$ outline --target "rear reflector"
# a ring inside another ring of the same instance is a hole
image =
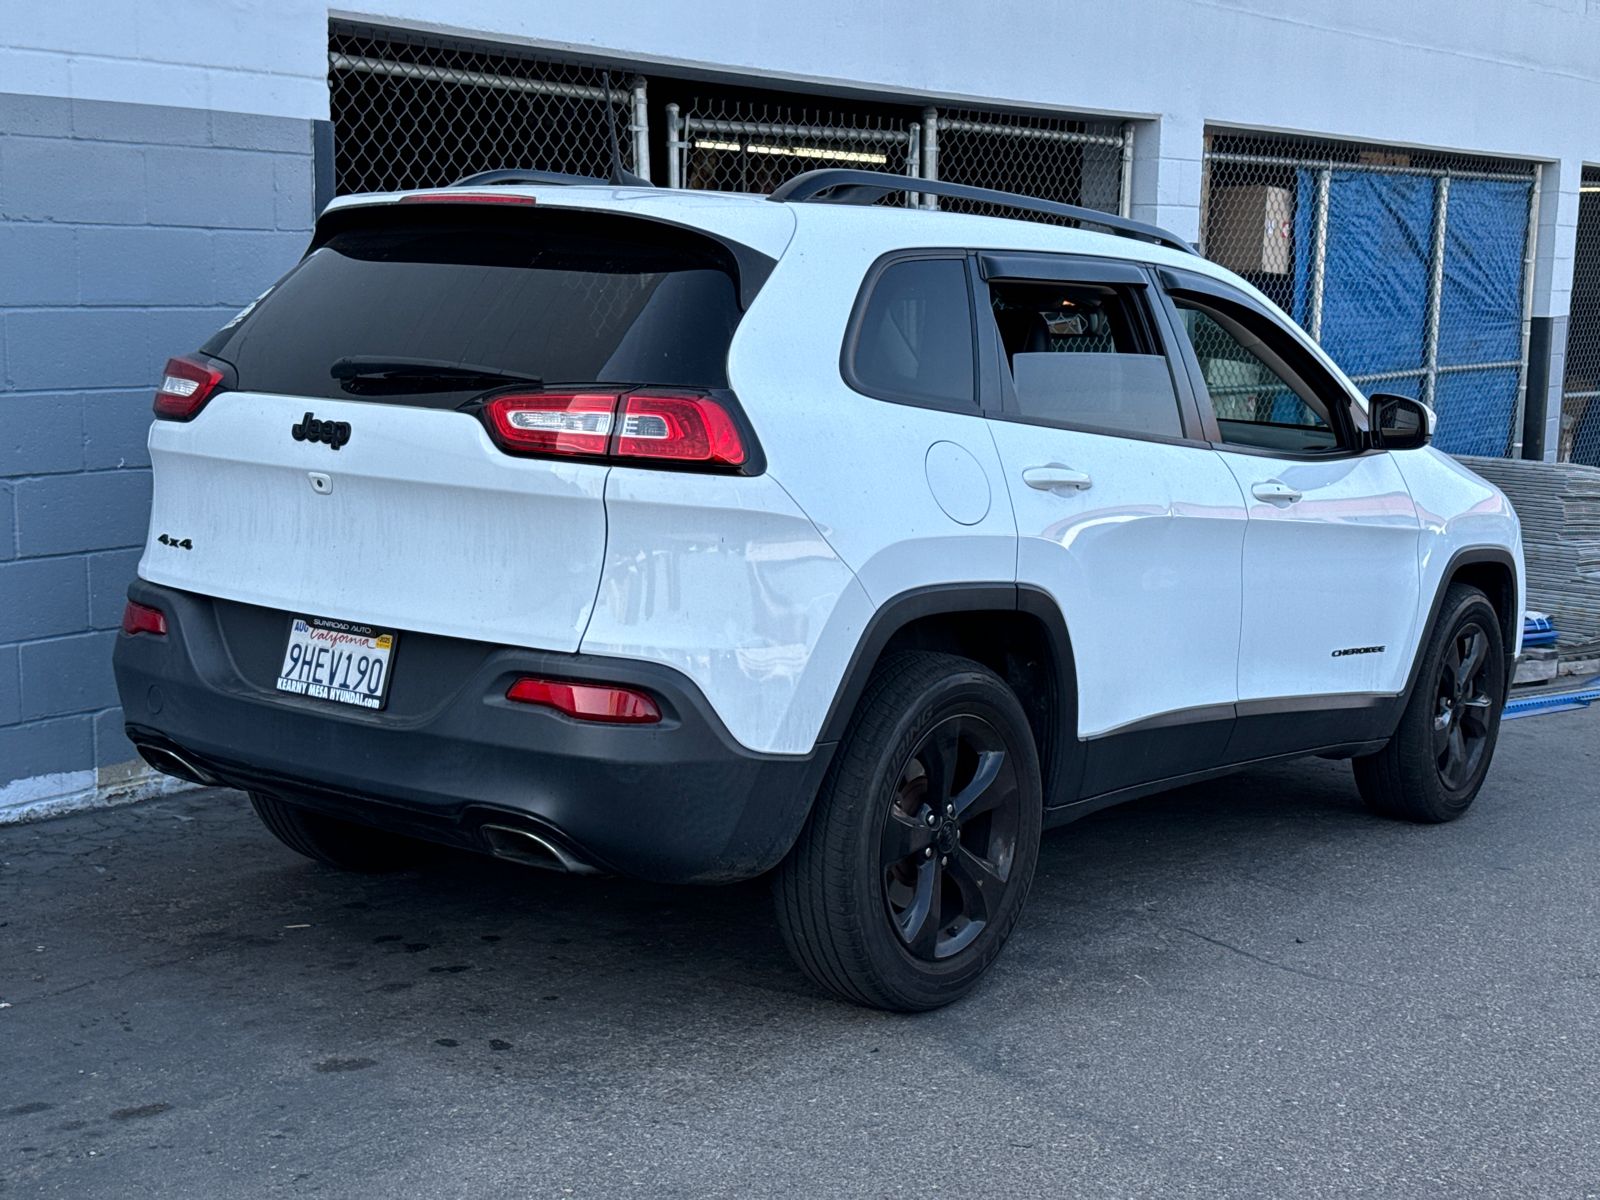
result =
[[[157,416],[165,419],[190,420],[219,389],[224,377],[223,372],[205,362],[189,357],[170,358],[165,367],[163,380],[156,394],[153,409]]]
[[[516,681],[506,693],[509,700],[552,707],[576,719],[608,723],[653,723],[661,720],[660,708],[652,698],[641,692],[625,688],[573,683],[525,677]]]
[[[167,630],[164,614],[158,609],[128,601],[125,607],[121,624],[123,631],[129,634],[146,633],[165,635]]]
[[[689,393],[596,391],[535,392],[503,394],[490,400],[482,411],[499,446],[509,452],[606,457],[619,461],[644,459],[688,466],[739,467],[748,457],[739,430],[728,410],[711,397]]]

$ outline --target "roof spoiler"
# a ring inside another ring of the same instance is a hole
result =
[[[767,197],[774,202],[811,202],[868,205],[894,192],[907,192],[980,202],[1014,209],[1072,219],[1084,224],[1101,226],[1116,235],[1141,240],[1199,256],[1197,250],[1188,242],[1162,228],[1092,209],[1004,191],[888,173],[838,168],[807,171],[783,183]]]

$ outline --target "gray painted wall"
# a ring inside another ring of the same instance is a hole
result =
[[[111,644],[144,539],[151,488],[146,439],[154,387],[166,358],[192,349],[289,268],[303,251],[313,220],[313,121],[195,109],[0,93],[0,782],[84,771],[136,758],[124,736],[110,666]]]

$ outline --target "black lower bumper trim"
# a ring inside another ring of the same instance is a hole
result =
[[[395,654],[389,708],[379,713],[277,692],[273,686],[289,615],[135,581],[128,595],[167,614],[168,634],[119,634],[113,660],[130,738],[159,770],[271,794],[345,819],[469,849],[490,851],[480,827],[488,823],[526,830],[597,870],[665,882],[722,882],[755,876],[777,864],[797,837],[832,752],[828,744],[803,757],[754,754],[736,743],[693,683],[673,670],[646,662],[537,651],[404,632]],[[525,673],[642,688],[659,702],[664,720],[652,726],[599,726],[503,699],[510,681]]]

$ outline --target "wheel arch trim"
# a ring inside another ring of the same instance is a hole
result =
[[[928,618],[986,611],[1015,612],[1035,619],[1042,628],[1055,686],[1054,721],[1050,746],[1040,748],[1047,807],[1075,798],[1083,767],[1082,747],[1077,736],[1077,681],[1071,641],[1066,622],[1055,599],[1042,589],[1008,582],[936,584],[899,593],[878,607],[857,642],[818,736],[818,743],[838,744],[878,661],[894,636],[915,622]]]
[[[1506,658],[1507,688],[1514,669],[1515,657],[1512,651],[1523,598],[1516,560],[1508,548],[1495,545],[1479,545],[1460,548],[1453,553],[1441,572],[1426,620],[1421,627],[1410,670],[1394,718],[1396,725],[1408,704],[1420,675],[1424,656],[1441,611],[1446,593],[1462,569],[1480,564],[1504,568],[1510,580],[1507,611],[1500,613]]]

